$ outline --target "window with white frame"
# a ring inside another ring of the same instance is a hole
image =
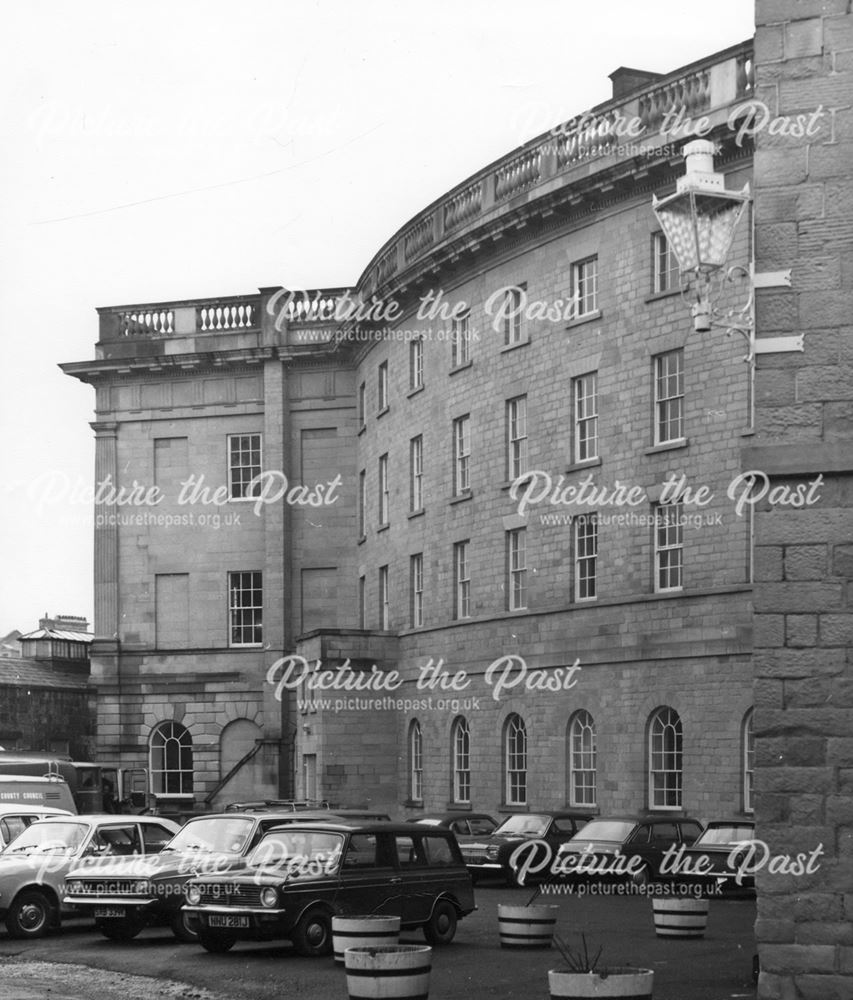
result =
[[[365,427],[366,421],[366,382],[361,382],[358,388],[357,399],[357,416],[359,428]]]
[[[389,580],[389,567],[387,564],[380,567],[378,573],[379,615],[379,626],[381,630],[390,630],[390,603]]]
[[[470,312],[465,312],[464,314],[453,319],[451,329],[451,363],[453,368],[459,367],[468,363],[470,359],[470,343],[471,339],[470,320]]]
[[[422,510],[424,506],[423,481],[423,435],[418,435],[410,440],[410,512],[414,513]]]
[[[755,748],[754,739],[754,714],[751,708],[745,715],[743,723],[743,807],[745,812],[754,812],[754,802],[753,793]]]
[[[655,411],[654,444],[663,444],[683,440],[685,431],[684,422],[684,386],[683,349],[678,349],[655,356],[654,378],[655,382],[654,411]]]
[[[678,713],[670,707],[662,707],[655,712],[650,719],[648,756],[649,764],[649,809],[677,809],[682,807],[683,756],[683,739],[682,724]]]
[[[251,483],[261,473],[262,457],[262,434],[233,434],[227,436],[228,456],[228,480],[229,498],[233,500],[247,500],[257,497],[260,491],[260,483]]]
[[[418,720],[414,720],[410,723],[409,734],[409,794],[412,801],[419,802],[423,801],[423,741],[421,728]]]
[[[505,798],[506,805],[527,805],[527,731],[523,721],[519,715],[511,714],[507,719],[504,729]]]
[[[598,256],[591,256],[573,264],[572,269],[575,309],[575,318],[580,318],[598,312]]]
[[[524,338],[522,323],[523,306],[525,298],[526,284],[522,283],[516,286],[511,286],[506,289],[500,308],[502,319],[504,345],[509,346],[523,342]]]
[[[359,475],[357,502],[357,525],[359,538],[365,537],[366,533],[366,504],[367,500],[366,481],[366,470],[360,470]]]
[[[653,293],[661,293],[677,289],[680,285],[680,272],[677,258],[663,232],[657,232],[652,235],[652,251],[653,261],[652,274],[653,278],[652,289]]]
[[[358,604],[358,611],[359,629],[366,629],[367,614],[366,576],[360,575],[358,579],[358,592],[357,596]]]
[[[471,613],[470,604],[470,590],[469,541],[465,540],[455,543],[454,548],[454,617],[458,619],[469,618]]]
[[[574,439],[574,454],[576,463],[584,462],[598,457],[598,420],[597,397],[597,372],[592,372],[573,379]]]
[[[518,610],[526,608],[527,604],[526,579],[527,570],[526,565],[526,529],[520,528],[507,531],[508,595],[508,610]]]
[[[409,341],[409,386],[410,390],[418,389],[423,387],[424,383],[423,377],[424,373],[424,342],[422,336],[417,336]]]
[[[411,626],[415,628],[422,627],[424,623],[423,611],[424,607],[423,564],[423,554],[419,553],[410,556],[410,582],[411,604]]]
[[[654,506],[654,557],[655,591],[660,592],[680,590],[683,585],[683,506],[680,502],[671,504],[659,504]]]
[[[579,601],[595,599],[597,595],[598,519],[595,513],[578,515],[574,520],[575,590],[575,598]]]
[[[570,723],[569,738],[569,801],[572,806],[595,806],[597,797],[596,778],[596,732],[593,718],[588,711],[582,710],[575,713]]]
[[[378,367],[377,398],[377,408],[379,413],[388,408],[388,361],[382,361]]]
[[[149,741],[149,773],[152,793],[156,795],[191,795],[193,791],[194,767],[192,738],[188,729],[177,721],[166,721],[158,725],[152,730]]]
[[[378,504],[379,526],[386,526],[389,522],[390,500],[390,496],[388,472],[388,455],[387,453],[380,456],[378,466]]]
[[[520,396],[506,401],[506,455],[507,479],[513,481],[527,470],[527,396]]]
[[[453,489],[454,495],[458,496],[470,490],[469,470],[470,466],[470,416],[466,415],[453,420]]]
[[[454,723],[452,733],[453,777],[452,802],[460,804],[469,804],[471,799],[470,742],[470,732],[467,720],[463,717],[459,717]]]
[[[229,609],[229,645],[233,647],[242,646],[253,646],[262,644],[263,591],[262,586],[262,573],[257,571],[240,571],[228,573]]]

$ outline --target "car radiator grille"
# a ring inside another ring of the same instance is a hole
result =
[[[136,886],[140,880],[135,879],[131,880],[75,880],[75,895],[100,896],[127,895],[137,896],[142,895],[136,891]]]
[[[261,887],[221,883],[200,885],[201,895],[200,904],[242,907],[260,907],[260,899]]]

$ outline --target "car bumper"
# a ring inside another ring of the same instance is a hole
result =
[[[140,910],[155,907],[160,900],[156,899],[144,899],[130,898],[118,895],[108,896],[99,896],[96,900],[89,896],[66,895],[63,899],[64,904],[71,905],[81,909],[87,909],[108,906],[122,906],[129,910]]]

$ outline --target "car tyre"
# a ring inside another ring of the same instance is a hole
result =
[[[43,893],[36,890],[25,890],[16,897],[5,919],[6,928],[10,937],[18,939],[43,937],[56,920],[56,911],[48,897]]]
[[[199,937],[197,919],[192,917],[187,913],[182,910],[179,910],[170,917],[170,927],[175,937],[180,941],[184,943],[198,943]]]
[[[644,886],[650,884],[652,876],[650,868],[647,864],[643,864],[639,870],[631,875],[631,881],[634,886]]]
[[[304,957],[322,957],[332,953],[332,927],[331,916],[326,910],[315,909],[309,911],[300,918],[292,933],[291,938],[294,947],[298,954]]]
[[[429,920],[423,927],[425,939],[431,946],[442,946],[451,943],[455,936],[458,920],[457,910],[453,903],[446,899],[442,899],[436,902]]]
[[[207,952],[216,954],[226,952],[231,949],[236,942],[236,936],[227,932],[204,930],[200,929],[198,933],[198,941]]]
[[[120,918],[103,919],[96,921],[97,928],[104,936],[110,940],[118,942],[127,942],[139,935],[146,925],[145,919],[138,916],[127,916]]]

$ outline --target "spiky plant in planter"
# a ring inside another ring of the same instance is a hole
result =
[[[554,943],[564,963],[559,967],[549,971],[549,989],[551,1000],[593,1000],[597,998],[634,998],[652,996],[654,974],[652,970],[622,967],[604,967],[600,969],[598,964],[603,950],[603,944],[592,953],[587,943],[585,935],[581,934],[581,948],[574,948],[564,939],[555,935]]]

